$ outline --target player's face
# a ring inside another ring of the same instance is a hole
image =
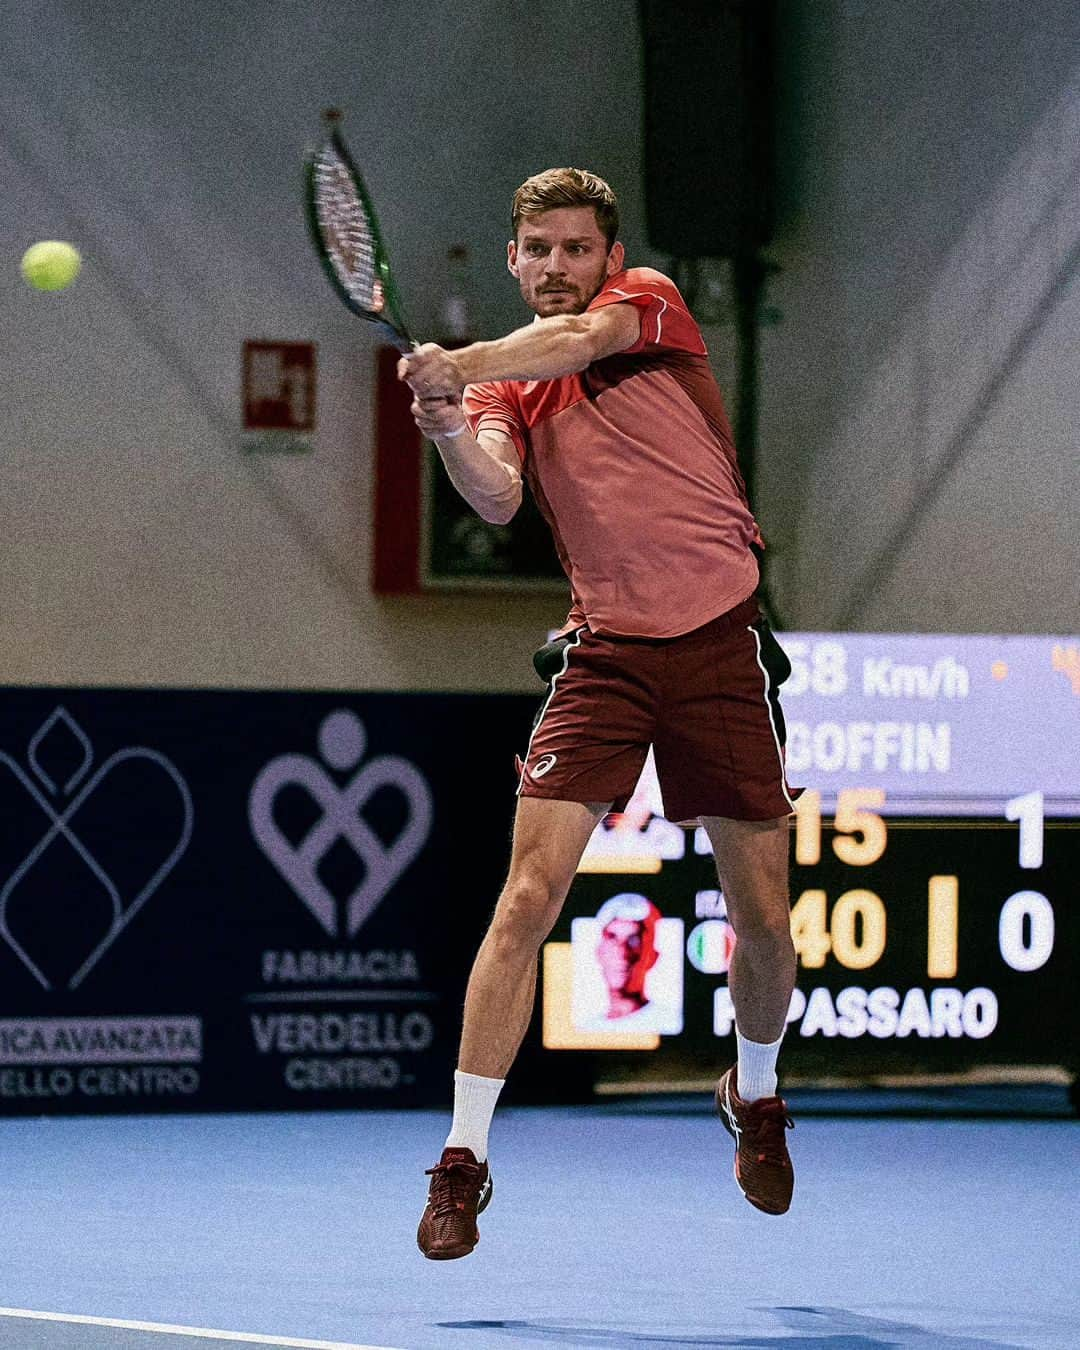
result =
[[[602,929],[597,948],[597,959],[606,983],[610,989],[621,991],[627,988],[636,967],[643,957],[644,924],[630,919],[613,919]]]
[[[518,280],[524,301],[539,316],[582,313],[607,279],[623,268],[623,244],[616,242],[609,252],[606,238],[597,225],[595,210],[591,207],[556,208],[521,220],[517,239],[508,244],[508,268]]]

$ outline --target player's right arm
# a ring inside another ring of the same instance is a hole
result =
[[[448,475],[457,491],[484,520],[494,524],[507,524],[521,505],[522,485],[519,452],[510,436],[490,428],[481,429],[474,438],[457,400],[449,401],[443,396],[429,397],[416,396],[411,406],[412,414],[421,432],[435,443]]]

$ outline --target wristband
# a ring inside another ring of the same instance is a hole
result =
[[[461,427],[454,431],[450,432],[441,432],[437,434],[436,439],[455,439],[459,437],[468,430],[468,423],[464,422]]]

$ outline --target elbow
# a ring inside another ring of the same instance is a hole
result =
[[[513,495],[502,500],[486,503],[484,509],[480,513],[482,517],[487,523],[501,526],[509,524],[521,505],[522,496],[520,488]]]
[[[516,513],[520,503],[503,506],[495,506],[483,512],[483,518],[487,523],[500,526],[508,525]]]

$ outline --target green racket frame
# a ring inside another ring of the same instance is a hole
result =
[[[311,237],[324,271],[339,298],[349,310],[377,326],[391,343],[405,353],[415,347],[403,317],[400,300],[373,204],[362,177],[344,141],[340,128],[341,114],[336,110],[327,110],[322,116],[330,136],[305,158],[305,212]],[[373,259],[384,302],[380,310],[370,310],[353,297],[339,275],[324,236],[317,209],[317,163],[327,149],[337,156],[345,166],[361,203],[373,245]]]

